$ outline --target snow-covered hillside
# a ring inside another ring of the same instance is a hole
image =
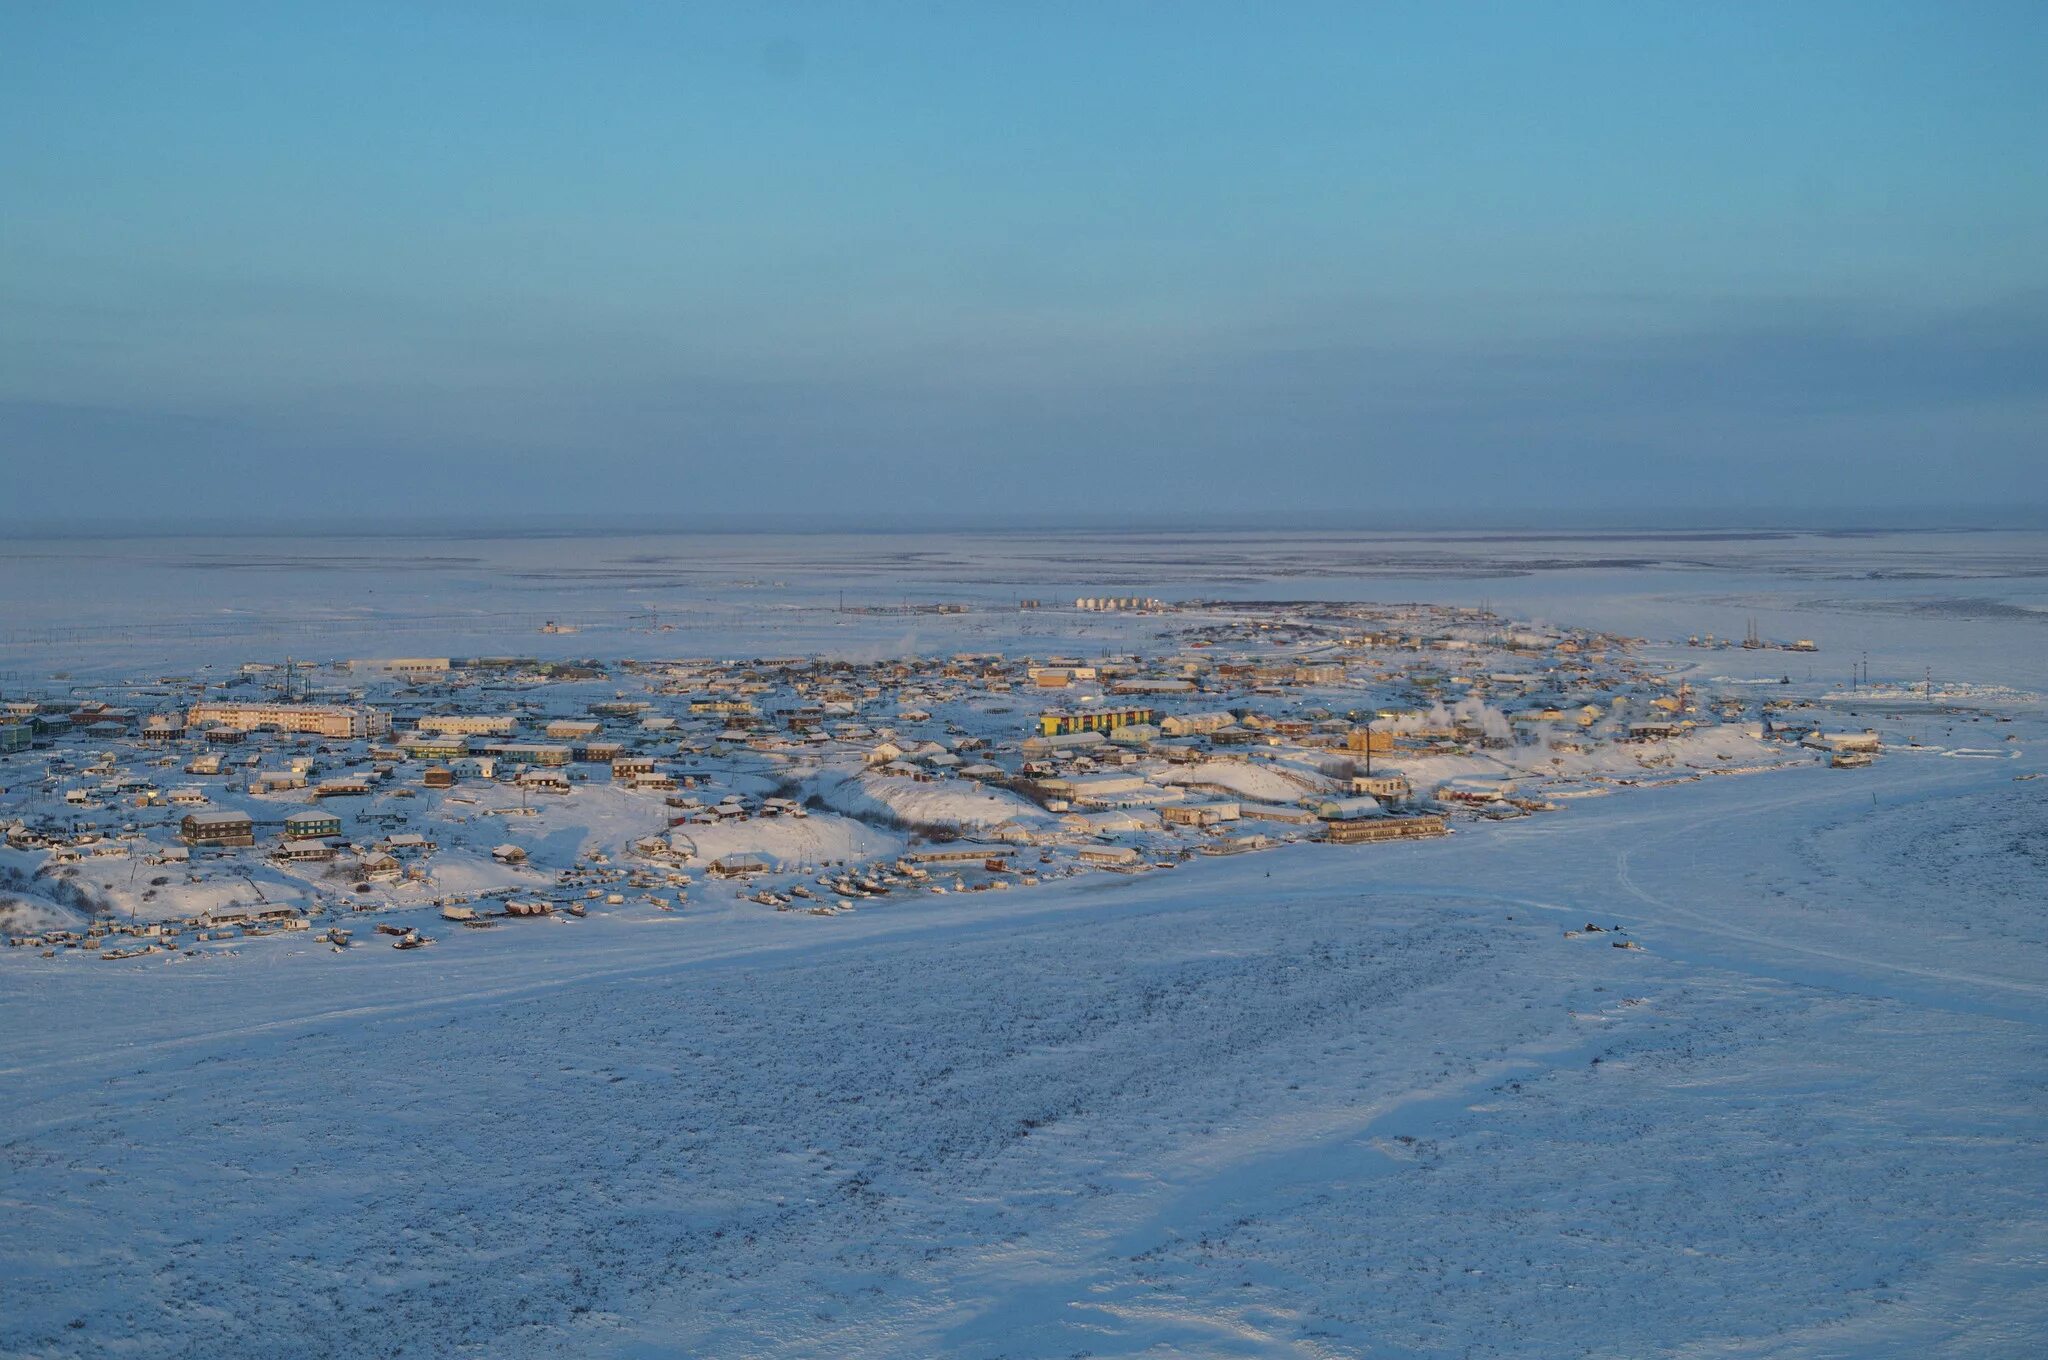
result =
[[[1559,820],[1359,853],[1320,845],[1143,880],[1077,879],[1003,910],[928,898],[831,921],[718,911],[642,924],[596,918],[499,931],[491,950],[278,954],[268,966],[97,964],[8,976],[5,1099],[9,1300],[0,1347],[15,1355],[1027,1355],[1192,1354],[2022,1356],[2047,1305],[2041,1107],[2048,957],[2036,911],[2043,821],[2035,787],[1964,761],[1885,765],[1881,784],[1816,769],[1593,800]]]

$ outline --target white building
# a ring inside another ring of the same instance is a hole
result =
[[[374,707],[318,704],[204,702],[195,705],[187,712],[187,726],[215,725],[246,732],[267,728],[344,739],[360,739],[389,732],[390,716]]]
[[[417,724],[420,731],[462,735],[510,735],[516,730],[517,718],[510,715],[472,714],[445,714],[422,717]]]

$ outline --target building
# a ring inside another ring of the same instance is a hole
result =
[[[1848,752],[1875,753],[1881,749],[1881,737],[1875,729],[1865,729],[1861,731],[1826,731],[1815,729],[1802,738],[1801,744],[1809,748],[1831,752]]]
[[[563,766],[571,762],[572,750],[569,746],[527,743],[504,743],[484,748],[487,754],[506,760],[544,767]]]
[[[1041,714],[1039,721],[1039,736],[1049,737],[1082,732],[1108,732],[1130,724],[1150,724],[1155,712],[1151,707],[1119,707],[1094,710],[1054,710]]]
[[[409,678],[419,678],[444,675],[452,669],[452,658],[431,658],[352,659],[347,663],[348,671],[392,674]]]
[[[1346,749],[1352,753],[1365,754],[1391,753],[1394,749],[1394,734],[1390,731],[1359,727],[1349,732],[1346,737]]]
[[[1166,824],[1195,826],[1199,828],[1213,826],[1222,822],[1239,820],[1240,808],[1238,802],[1218,802],[1161,807],[1159,815]]]
[[[313,789],[313,797],[320,798],[368,796],[373,790],[369,779],[361,776],[343,775],[324,780]]]
[[[1412,786],[1406,776],[1396,772],[1386,772],[1378,774],[1354,776],[1351,781],[1352,794],[1375,798],[1385,802],[1400,802],[1411,796]]]
[[[1397,839],[1441,836],[1449,833],[1444,817],[1428,813],[1419,816],[1369,818],[1354,820],[1334,820],[1325,822],[1322,838],[1326,843],[1341,844],[1361,843]]]
[[[1058,752],[1083,753],[1105,745],[1106,740],[1100,732],[1085,731],[1064,733],[1049,737],[1031,737],[1022,742],[1020,749],[1027,758],[1035,759],[1048,757]]]
[[[462,734],[440,733],[421,730],[404,736],[398,743],[408,756],[417,759],[449,760],[468,755],[470,737]]]
[[[1172,715],[1161,720],[1159,726],[1166,735],[1176,737],[1209,734],[1236,724],[1235,715],[1225,711]]]
[[[284,836],[288,839],[305,839],[338,836],[342,834],[342,824],[338,815],[322,812],[309,811],[289,814],[284,820]]]
[[[254,845],[254,822],[248,813],[232,811],[206,811],[186,814],[181,823],[181,838],[190,846],[206,846],[220,848],[250,847]]]
[[[510,735],[515,731],[518,719],[509,715],[469,714],[442,714],[421,717],[416,725],[421,732],[468,735]]]
[[[340,739],[361,739],[390,731],[389,715],[367,706],[313,704],[204,702],[194,705],[185,716],[188,727],[213,726],[243,733],[271,727],[289,733],[302,733]]]

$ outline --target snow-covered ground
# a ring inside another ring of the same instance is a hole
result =
[[[0,1354],[11,1356],[1116,1356],[1120,1355],[2030,1357],[2048,1328],[2048,784],[2040,703],[2011,698],[1981,743],[1928,722],[1928,751],[1998,747],[1996,760],[1926,758],[1896,747],[1874,766],[1646,786],[1432,842],[1288,848],[1130,878],[1096,874],[1009,893],[892,898],[831,919],[768,912],[707,889],[687,912],[508,922],[473,949],[331,951],[307,939],[170,962],[5,961],[0,983]],[[1941,655],[1959,682],[2041,690],[2044,625],[2007,615],[1870,609],[1879,656]],[[523,823],[476,833],[612,851],[660,820],[641,795],[583,787]],[[1662,637],[1696,631],[1689,605],[1616,587],[1587,608],[1663,619]],[[1782,656],[1673,651],[1713,675],[1787,664]],[[1845,548],[1824,587],[1874,599]],[[1979,588],[1971,556],[1938,589]],[[900,621],[865,621],[882,655]],[[1788,569],[1784,590],[1824,588]]]
[[[817,795],[830,806],[865,816],[899,820],[907,825],[977,831],[987,831],[1012,822],[1034,827],[1045,827],[1051,819],[1037,806],[1004,789],[985,787],[963,779],[921,781],[871,772],[831,772],[819,779]]]

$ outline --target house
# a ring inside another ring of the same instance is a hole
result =
[[[1678,736],[1691,725],[1682,721],[1662,720],[1643,720],[1628,723],[1627,740],[1631,742],[1650,742]]]
[[[528,853],[520,846],[508,843],[495,846],[490,853],[494,861],[502,864],[513,865],[524,863]]]
[[[323,781],[313,789],[313,797],[320,799],[334,797],[367,796],[372,790],[371,780],[365,776],[337,776]]]
[[[1412,786],[1407,777],[1399,772],[1386,771],[1370,775],[1355,775],[1351,781],[1351,791],[1354,795],[1371,797],[1386,802],[1397,802],[1405,800],[1412,795]]]

